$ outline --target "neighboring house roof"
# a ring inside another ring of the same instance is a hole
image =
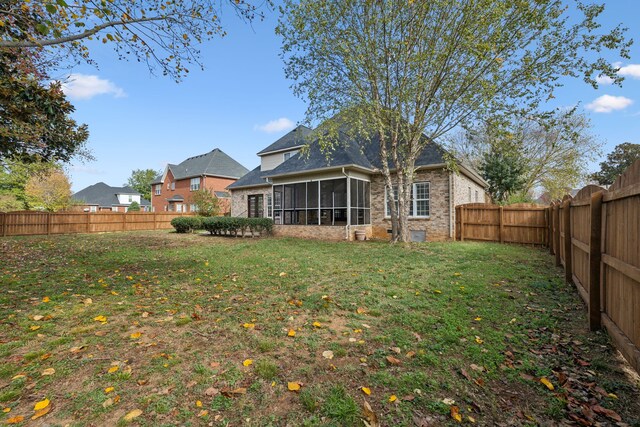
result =
[[[73,196],[73,198],[88,205],[96,205],[104,207],[129,205],[120,203],[117,196],[120,194],[123,195],[140,195],[142,194],[129,187],[112,187],[100,181],[99,183],[89,186],[77,192]],[[150,202],[147,200],[141,197],[140,206],[150,206]]]
[[[155,178],[152,184],[162,183],[164,180],[169,169],[176,180],[205,175],[224,177],[238,179],[247,173],[248,169],[217,148],[207,153],[191,157],[178,164],[168,164],[163,174]]]
[[[230,194],[228,192],[224,191],[214,191],[215,196],[218,198],[229,198],[230,196]]]
[[[252,187],[267,186],[271,185],[266,179],[262,177],[262,173],[260,165],[254,169],[246,174],[238,180],[227,187],[229,189],[235,189],[247,187]]]
[[[304,146],[308,142],[306,138],[313,130],[303,125],[299,125],[291,131],[264,149],[257,153],[258,157],[264,155],[274,152],[283,151],[298,147]]]

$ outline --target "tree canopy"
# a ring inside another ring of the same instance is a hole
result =
[[[597,22],[604,6],[571,2],[570,7],[562,0],[529,0],[502,2],[491,0],[441,0],[419,1],[393,0],[327,2],[320,0],[301,1],[285,0],[282,17],[276,30],[283,38],[282,51],[287,77],[293,80],[294,93],[308,101],[307,117],[308,121],[319,121],[339,113],[368,132],[375,131],[380,138],[383,173],[388,193],[397,184],[399,209],[391,208],[393,239],[409,240],[408,219],[410,193],[417,156],[429,141],[435,141],[459,125],[495,115],[514,112],[534,114],[562,83],[562,78],[581,78],[596,88],[599,75],[610,76],[618,85],[621,81],[614,67],[601,54],[612,50],[618,57],[627,58],[630,41],[625,40],[625,29],[620,26],[604,31]],[[326,138],[325,145],[332,145],[331,138]]]
[[[58,167],[51,170],[43,176],[31,176],[25,186],[25,194],[27,206],[31,209],[42,209],[50,212],[54,212],[67,209],[72,206],[72,198],[71,183],[69,179],[62,169]]]
[[[206,0],[197,1],[183,0],[112,0],[104,1],[82,0],[47,0],[39,2],[28,2],[16,0],[7,0],[0,4],[0,48],[47,48],[49,53],[55,53],[79,60],[89,60],[90,54],[88,41],[96,39],[112,46],[120,58],[132,56],[139,62],[147,64],[151,70],[160,69],[162,73],[178,80],[188,73],[187,64],[192,63],[200,64],[198,44],[213,37],[226,35],[221,18],[226,9],[249,21],[262,15],[258,6],[265,3],[270,4],[269,0],[259,2],[257,6],[248,0],[230,0],[226,1]]]
[[[614,150],[608,154],[606,160],[600,163],[600,171],[596,172],[591,175],[591,179],[595,180],[599,185],[611,185],[619,175],[623,173],[630,165],[640,158],[640,144],[634,144],[629,142],[625,142],[616,146]]]
[[[125,185],[132,188],[141,194],[144,199],[151,200],[151,184],[155,178],[163,172],[150,169],[137,169],[132,171],[131,175],[128,179]]]

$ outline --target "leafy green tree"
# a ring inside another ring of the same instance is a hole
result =
[[[495,202],[500,203],[504,203],[512,196],[518,193],[524,188],[526,179],[524,174],[525,168],[525,163],[520,155],[516,152],[512,150],[501,150],[495,145],[491,150],[483,155],[480,170],[484,179],[489,183],[488,191]]]
[[[52,52],[80,60],[89,60],[90,41],[95,39],[112,46],[120,58],[132,56],[140,62],[147,64],[151,71],[158,67],[164,75],[168,75],[178,80],[189,72],[185,64],[194,63],[200,65],[198,45],[203,41],[226,34],[220,18],[227,8],[243,19],[249,21],[262,16],[262,12],[250,0],[230,0],[226,1],[206,0],[195,1],[183,0],[113,0],[105,1],[83,0],[47,0],[39,2],[27,2],[20,0],[7,0],[0,3],[0,49],[45,48],[48,53]],[[258,6],[266,2],[259,1]]]
[[[141,194],[144,199],[151,200],[151,184],[156,177],[163,172],[150,169],[137,169],[133,170],[125,185],[132,188]]]
[[[600,171],[594,173],[589,177],[601,185],[611,185],[619,175],[620,175],[633,163],[640,158],[640,144],[635,144],[627,142],[615,146],[614,151],[607,155],[606,161],[600,163]]]
[[[196,208],[196,210],[200,216],[209,217],[218,216],[220,213],[220,201],[211,190],[205,188],[201,188],[191,194],[191,199]]]
[[[137,212],[141,211],[141,208],[139,203],[135,201],[133,201],[129,206],[127,210],[127,211],[132,212]]]
[[[347,0],[337,2],[285,0],[277,32],[283,38],[282,49],[286,76],[294,81],[294,93],[308,101],[307,121],[320,122],[339,113],[341,118],[355,126],[359,137],[366,138],[374,136],[380,145],[382,172],[387,192],[398,187],[398,209],[391,203],[392,240],[409,241],[408,219],[410,204],[410,190],[414,179],[416,158],[430,141],[435,141],[460,125],[498,114],[535,112],[562,83],[561,78],[579,77],[597,88],[596,76],[610,76],[618,85],[621,81],[613,66],[601,56],[608,49],[621,58],[628,58],[629,41],[625,40],[625,29],[619,26],[604,32],[598,21],[604,6],[579,4],[569,9],[562,0],[497,1],[493,0],[432,0],[428,1],[382,0],[369,1]],[[329,129],[321,142],[328,153],[336,140]]]
[[[31,177],[41,178],[60,166],[53,163],[45,162],[36,162],[26,163],[13,160],[10,160],[0,164],[0,210],[4,211],[17,210],[22,210],[27,208],[26,202],[25,187]]]
[[[22,55],[4,50],[0,50],[0,162],[5,162],[10,159],[26,162],[58,161],[65,162],[78,155],[87,159],[92,158],[85,147],[89,134],[86,125],[79,125],[71,118],[74,108],[66,99],[59,83],[44,84],[32,73],[26,74],[28,70],[38,71],[37,67],[28,55]]]
[[[31,209],[42,209],[50,212],[54,212],[67,209],[73,205],[70,180],[61,168],[56,168],[44,176],[32,176],[27,182],[25,186],[25,193],[27,206]]]

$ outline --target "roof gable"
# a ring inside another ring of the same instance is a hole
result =
[[[73,194],[72,198],[90,205],[107,206],[120,205],[117,195],[121,194],[132,195],[140,195],[142,194],[128,186],[120,187],[113,187],[108,185],[103,182],[100,182],[87,187]],[[140,205],[145,206],[150,205],[150,202],[143,198],[141,198]]]
[[[216,147],[215,149],[207,153],[194,156],[189,158],[178,164],[167,164],[164,172],[153,180],[152,184],[156,184],[163,183],[168,173],[172,173],[175,180],[179,180],[187,178],[205,175],[225,177],[235,179],[242,177],[248,172],[248,169]]]
[[[308,142],[306,138],[313,130],[303,125],[298,125],[298,126],[286,134],[264,149],[257,153],[258,157],[264,155],[274,152],[283,151],[304,145]]]

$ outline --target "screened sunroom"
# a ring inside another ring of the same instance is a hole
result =
[[[367,225],[371,224],[370,209],[370,182],[360,179],[346,178],[317,180],[273,185],[273,218],[275,224],[286,225],[317,225],[330,226]]]

